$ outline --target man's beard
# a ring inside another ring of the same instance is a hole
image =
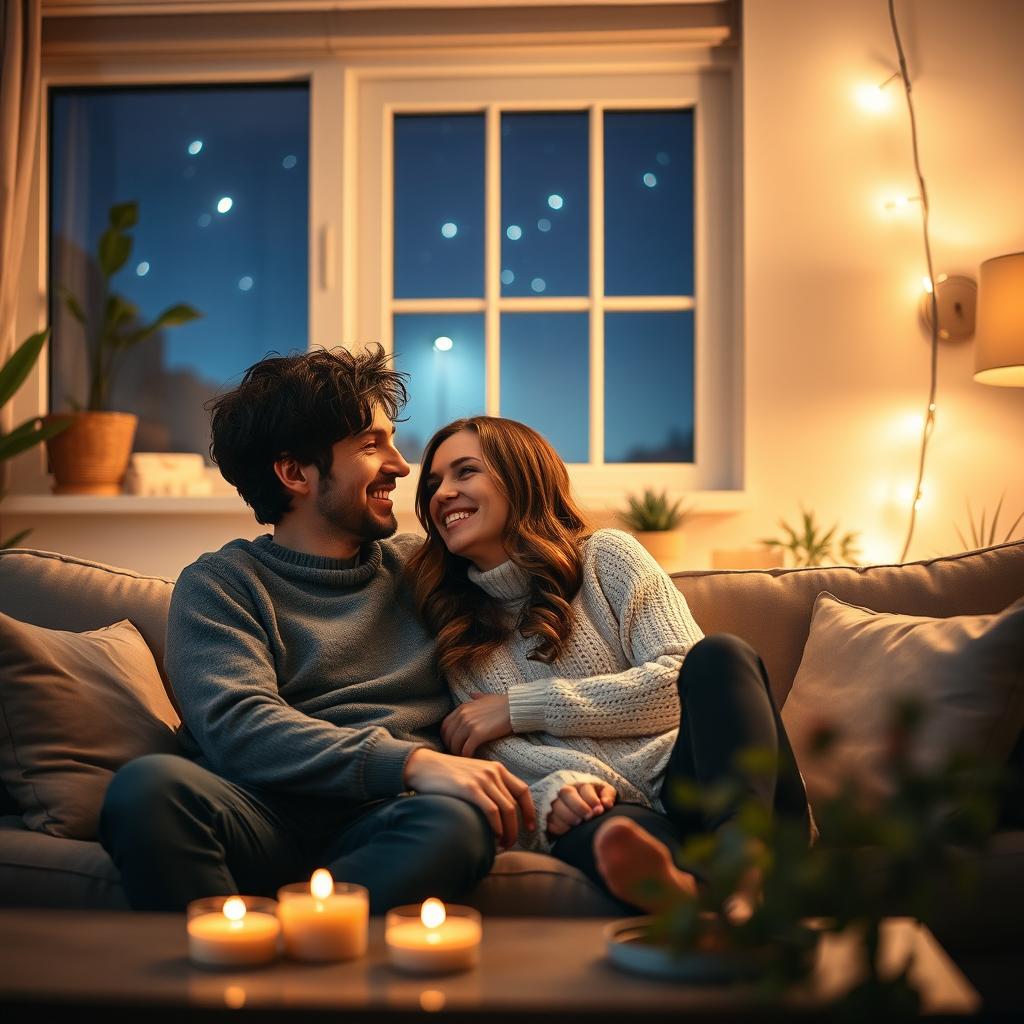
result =
[[[362,543],[384,539],[393,535],[398,529],[397,519],[392,511],[386,518],[375,516],[367,506],[358,507],[354,502],[339,500],[335,481],[331,476],[320,478],[316,503],[319,514],[338,531],[355,537]]]

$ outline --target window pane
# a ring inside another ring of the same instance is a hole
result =
[[[502,217],[502,294],[510,296],[535,295],[589,295],[589,251],[588,113],[519,113],[502,115],[501,177]]]
[[[397,425],[396,442],[404,457],[411,462],[418,462],[426,443],[435,431],[456,418],[484,413],[485,407],[485,353],[483,316],[476,314],[405,314],[394,317],[394,348],[396,368],[410,375],[408,385],[410,400],[403,414],[407,419]]]
[[[605,116],[605,292],[610,295],[692,295],[694,291],[693,247],[693,116],[691,110],[606,112]]]
[[[483,115],[404,116],[394,118],[394,295],[399,298],[450,297],[482,297],[484,265],[484,120]]]
[[[605,462],[692,462],[694,449],[693,311],[665,313],[610,313],[605,316]]]
[[[301,84],[250,87],[59,89],[52,92],[50,290],[54,337],[51,354],[51,408],[86,401],[86,357],[83,332],[57,299],[59,287],[69,288],[93,314],[101,302],[101,278],[94,253],[113,204],[136,199],[140,208],[130,260],[112,277],[111,288],[139,307],[141,323],[148,323],[171,304],[188,303],[204,313],[203,319],[159,332],[126,353],[111,396],[110,407],[140,415],[135,449],[207,452],[209,428],[203,404],[228,381],[269,351],[307,348],[308,86]]]
[[[548,439],[566,462],[587,462],[589,457],[589,358],[588,315],[584,313],[552,314],[504,314],[501,319],[501,415],[527,423]]]

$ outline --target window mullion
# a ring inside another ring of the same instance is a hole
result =
[[[485,140],[485,410],[488,415],[495,416],[500,415],[500,306],[501,217],[500,108],[495,104],[489,104],[486,111]]]
[[[382,111],[383,124],[382,128],[381,165],[382,198],[381,209],[381,251],[380,270],[381,292],[379,339],[389,353],[394,353],[394,323],[393,310],[394,288],[394,109],[390,104],[385,104]]]
[[[603,107],[596,103],[590,110],[590,348],[589,352],[590,372],[589,403],[590,419],[590,464],[601,466],[604,462],[604,241]]]

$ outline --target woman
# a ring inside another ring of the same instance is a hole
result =
[[[726,635],[704,639],[680,592],[634,538],[617,530],[590,531],[572,498],[566,468],[550,444],[531,428],[512,420],[477,416],[442,427],[425,448],[415,507],[428,538],[409,564],[418,608],[437,636],[440,663],[458,706],[442,724],[442,737],[451,753],[497,759],[531,786],[539,829],[521,845],[547,850],[627,902],[651,910],[664,898],[642,884],[654,880],[663,889],[694,893],[696,882],[674,860],[686,835],[723,825],[733,810],[705,822],[672,799],[676,778],[705,785],[732,772],[735,751],[754,744],[792,756],[759,659],[744,641]],[[788,776],[743,778],[745,788],[777,812],[808,816],[802,783]]]

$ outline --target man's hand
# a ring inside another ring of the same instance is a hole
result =
[[[536,813],[528,785],[497,762],[466,759],[420,747],[407,760],[404,773],[404,783],[418,792],[448,795],[461,798],[480,808],[504,847],[511,847],[516,841],[519,826],[517,810],[521,811],[525,827],[532,832],[536,827]]]
[[[606,783],[591,783],[587,782],[568,785],[563,787],[552,804],[547,821],[547,833],[552,836],[562,836],[573,827],[602,813],[613,806],[617,796],[615,788]]]
[[[471,701],[462,704],[449,714],[441,723],[441,737],[447,749],[453,754],[465,757],[472,757],[483,743],[512,734],[508,697],[504,695],[489,695],[473,694]]]

